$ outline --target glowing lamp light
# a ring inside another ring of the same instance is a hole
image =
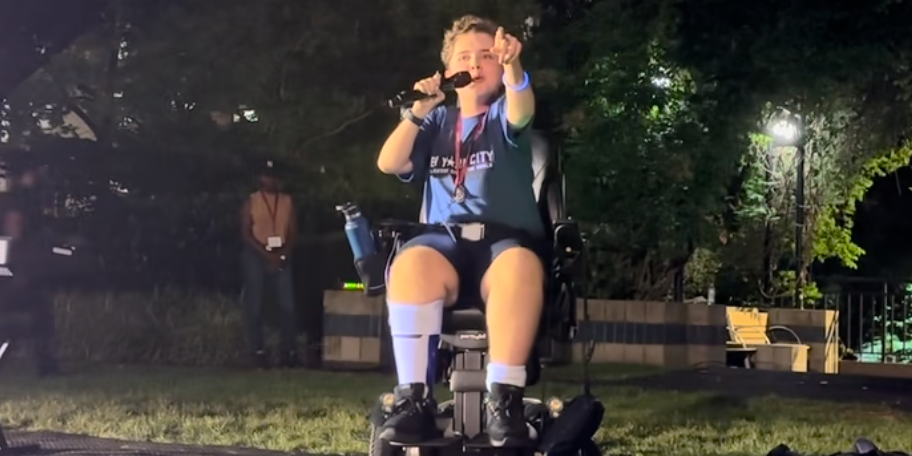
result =
[[[798,128],[794,123],[786,120],[781,120],[772,125],[772,134],[779,140],[784,143],[791,143],[798,137]]]
[[[798,145],[803,135],[801,117],[782,108],[779,113],[775,114],[769,121],[767,125],[767,131],[772,137],[774,146],[781,147],[793,147]]]
[[[366,288],[365,287],[363,283],[353,282],[344,282],[342,285],[342,289],[346,291],[362,291]]]

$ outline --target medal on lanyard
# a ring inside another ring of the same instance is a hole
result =
[[[459,184],[455,187],[453,197],[453,201],[457,203],[463,203],[466,198],[466,194],[465,185]]]
[[[468,163],[468,152],[465,157],[462,157],[463,148],[462,133],[462,119],[460,115],[457,119],[454,131],[454,165],[455,171],[453,201],[456,203],[462,203],[466,200],[467,192],[465,185]],[[483,117],[475,126],[470,134],[470,142],[473,146],[484,127],[485,118]]]

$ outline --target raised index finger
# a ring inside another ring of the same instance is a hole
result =
[[[495,34],[495,46],[496,48],[499,44],[504,38],[504,32],[505,34],[503,27],[498,27],[498,28]]]

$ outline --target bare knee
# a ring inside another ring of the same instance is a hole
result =
[[[423,246],[415,246],[404,250],[395,257],[391,266],[387,290],[388,300],[396,302],[422,304],[441,300],[445,300],[448,305],[455,302],[458,292],[458,274],[447,259],[439,252],[431,248]]]
[[[496,257],[484,275],[482,282],[482,296],[487,302],[493,288],[500,297],[514,296],[520,298],[520,302],[514,302],[510,300],[504,303],[498,302],[497,305],[529,305],[529,303],[523,303],[522,300],[540,301],[543,296],[544,290],[545,274],[541,259],[531,250],[521,247],[513,247],[504,251]]]

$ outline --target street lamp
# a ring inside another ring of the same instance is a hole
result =
[[[798,126],[796,122],[789,118],[779,118],[771,127],[771,132],[778,145],[786,146],[790,146],[794,145],[799,136]]]
[[[796,205],[795,214],[796,218],[795,233],[796,283],[795,281],[794,299],[796,304],[803,309],[803,292],[804,282],[803,271],[804,267],[803,254],[803,243],[805,221],[805,139],[803,133],[803,127],[800,116],[783,109],[779,114],[773,117],[769,129],[773,139],[773,147],[796,147],[796,186],[795,191]]]

